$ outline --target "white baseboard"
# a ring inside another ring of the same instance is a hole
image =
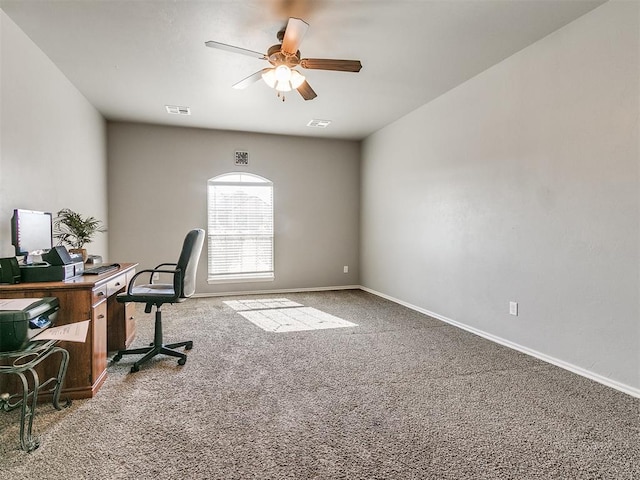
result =
[[[366,287],[360,287],[362,290],[381,297],[416,311],[427,315],[477,335],[491,341],[531,356],[602,384],[637,398],[640,398],[640,389],[626,385],[572,364],[502,338],[456,321],[438,314],[416,306]]]
[[[307,288],[283,289],[258,290],[248,291],[222,292],[194,294],[193,297],[205,298],[209,297],[232,296],[245,295],[272,294],[294,293],[303,292],[325,291],[340,290],[358,290],[362,287],[358,285],[347,285],[345,286],[313,287]]]

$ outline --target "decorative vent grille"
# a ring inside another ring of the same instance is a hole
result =
[[[307,126],[309,127],[320,128],[325,128],[332,122],[329,120],[312,119],[308,122]]]
[[[249,153],[246,151],[235,151],[234,160],[235,158],[235,165],[240,166],[247,166],[249,163]]]
[[[166,109],[169,114],[182,115],[191,115],[190,109],[189,107],[181,106],[177,106],[165,105]]]

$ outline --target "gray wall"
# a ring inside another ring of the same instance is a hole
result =
[[[199,266],[197,290],[199,294],[358,285],[360,143],[356,142],[170,127],[125,123],[109,123],[108,127],[110,248],[112,260],[140,262],[141,267],[151,267],[163,261],[176,261],[185,232],[194,227],[206,228],[207,180],[221,174],[234,171],[246,171],[270,179],[274,185],[275,225],[275,281],[208,285],[206,281],[206,246]],[[247,150],[250,155],[250,166],[236,167],[233,160],[234,150]],[[349,274],[342,273],[344,265],[349,265]]]
[[[50,211],[54,214],[65,206],[87,215],[107,221],[106,160],[106,124],[102,117],[44,54],[13,22],[1,9],[0,12],[0,257],[14,256],[10,235],[10,218],[14,208]],[[101,234],[87,247],[89,252],[107,256],[108,234]]]
[[[361,283],[367,288],[509,343],[608,383],[640,393],[639,270],[638,94],[639,62],[639,3],[611,1],[371,136],[364,142],[362,166]],[[519,301],[520,314],[516,317],[508,315],[508,301]]]

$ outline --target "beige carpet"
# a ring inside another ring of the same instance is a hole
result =
[[[629,396],[485,340],[365,292],[358,290],[278,295],[303,306],[318,310],[358,326],[298,331],[266,332],[222,301],[275,297],[271,296],[193,299],[183,304],[164,307],[166,341],[195,340],[185,367],[179,367],[175,360],[164,356],[130,375],[131,357],[109,367],[109,378],[95,399],[74,402],[70,409],[59,413],[46,405],[39,406],[34,424],[42,445],[30,455],[19,450],[16,412],[0,413],[0,471],[5,479],[144,479],[165,478],[228,479],[640,479],[640,400]],[[144,344],[151,338],[152,316],[139,311],[137,343]]]

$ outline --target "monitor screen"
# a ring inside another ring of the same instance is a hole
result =
[[[14,245],[16,256],[41,253],[52,248],[52,214],[44,212],[20,209],[15,209],[11,220],[12,238],[12,244]]]

